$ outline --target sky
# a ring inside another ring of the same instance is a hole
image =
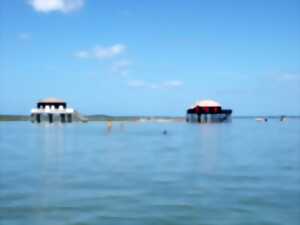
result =
[[[300,0],[191,0],[187,1],[177,0],[96,0],[0,0],[0,114],[28,114],[40,98],[55,97],[65,100],[69,105],[84,114],[184,116],[187,108],[199,100],[206,99],[216,100],[225,108],[233,109],[235,115],[300,115]]]

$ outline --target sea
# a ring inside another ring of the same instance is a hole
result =
[[[211,124],[190,124],[182,122],[113,122],[111,127],[104,122],[61,124],[36,124],[28,122],[0,122],[0,225],[7,225],[171,225],[300,225],[300,119],[290,119],[282,123],[277,119],[270,119],[266,122],[258,122],[253,119],[233,119],[231,123]]]

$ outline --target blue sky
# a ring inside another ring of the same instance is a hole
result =
[[[151,1],[133,0],[126,1],[105,0],[0,0],[0,114],[28,114],[39,98],[56,97],[64,99],[72,106],[84,114],[137,115],[185,115],[185,109],[200,99],[213,99],[218,101],[226,108],[232,108],[235,115],[280,114],[300,115],[300,0],[229,0],[225,1],[207,0],[182,1],[178,0]]]

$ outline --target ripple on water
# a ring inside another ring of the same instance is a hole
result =
[[[133,225],[162,224],[179,225],[260,224],[277,225],[281,224],[298,225],[300,220],[300,179],[299,136],[300,130],[299,121],[282,125],[271,120],[265,127],[250,120],[234,120],[231,124],[198,126],[183,123],[179,124],[127,124],[123,130],[117,130],[115,125],[109,134],[104,124],[94,123],[55,127],[43,127],[25,123],[0,123],[0,224],[10,225],[25,224],[37,225],[100,224],[107,225],[124,224]],[[168,135],[162,135],[160,131],[168,129]]]

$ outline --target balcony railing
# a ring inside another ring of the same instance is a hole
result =
[[[37,109],[39,108],[35,108],[31,110],[31,112],[32,114],[37,113],[54,113],[52,114],[59,113],[74,113],[74,109],[72,108],[59,109],[47,108],[43,108]]]

